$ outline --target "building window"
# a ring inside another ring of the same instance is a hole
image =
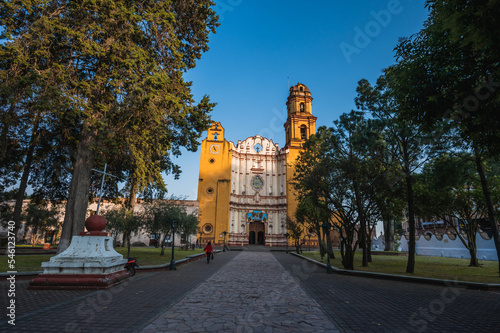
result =
[[[214,189],[210,187],[210,188],[207,189],[207,193],[209,194],[213,194],[214,193]]]
[[[217,141],[218,139],[218,133],[214,133],[214,141]]]
[[[305,125],[303,125],[300,127],[300,131],[301,139],[304,139],[304,141],[307,137],[307,129]]]
[[[211,234],[213,229],[212,225],[210,224],[205,224],[203,227],[203,232],[206,234]]]
[[[300,91],[302,92],[303,91],[303,87],[301,85],[300,87]]]
[[[213,164],[215,161],[215,159],[211,158],[209,161],[209,163]]]
[[[305,111],[305,107],[304,103],[301,103],[300,106],[300,112],[304,112]]]

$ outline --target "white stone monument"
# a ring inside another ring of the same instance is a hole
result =
[[[124,267],[127,260],[121,255],[114,250],[112,237],[109,237],[103,230],[106,223],[104,217],[97,215],[93,215],[87,219],[85,225],[88,232],[82,232],[80,236],[73,236],[70,246],[63,252],[51,258],[49,262],[43,262],[42,265],[44,272],[30,282],[29,289],[105,289],[113,286],[129,276]]]

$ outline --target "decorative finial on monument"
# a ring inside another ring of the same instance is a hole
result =
[[[103,216],[99,215],[96,214],[89,217],[85,222],[85,226],[87,230],[87,232],[83,232],[79,235],[84,236],[108,236],[108,232],[102,232],[104,229],[106,225],[106,220]]]

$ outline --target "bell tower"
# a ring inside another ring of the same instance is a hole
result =
[[[309,138],[311,134],[315,134],[316,128],[316,120],[317,118],[312,115],[312,98],[308,87],[301,83],[299,83],[290,88],[290,93],[287,100],[287,120],[284,125],[286,134],[286,141],[285,148],[290,148],[301,149],[304,142]]]
[[[286,142],[285,146],[286,154],[286,190],[287,212],[287,217],[295,219],[295,214],[298,204],[298,199],[295,194],[296,192],[292,184],[295,170],[295,163],[302,149],[304,143],[310,136],[316,132],[316,118],[312,113],[312,98],[308,87],[301,83],[299,83],[290,88],[290,93],[286,102],[288,114],[287,120],[284,126],[286,134]]]

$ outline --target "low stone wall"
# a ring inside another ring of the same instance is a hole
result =
[[[433,235],[428,239],[426,237],[422,236],[417,237],[416,244],[416,251],[417,255],[424,255],[435,256],[470,259],[470,254],[458,237],[455,239],[450,239],[447,234],[440,236],[440,239]],[[495,247],[493,239],[485,239],[478,233],[476,237],[477,247],[477,256],[479,260],[498,261]],[[408,251],[408,241],[404,235],[400,241],[400,251]],[[380,237],[377,241],[377,246],[379,243]],[[383,245],[379,248],[383,250]]]

